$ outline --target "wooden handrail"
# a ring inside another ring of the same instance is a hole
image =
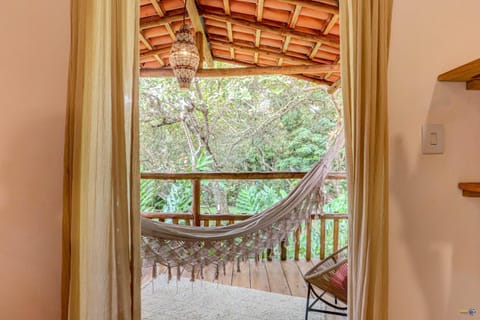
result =
[[[211,214],[201,214],[201,180],[262,180],[285,179],[301,179],[308,173],[304,172],[203,172],[181,173],[161,173],[152,172],[140,174],[142,179],[168,180],[172,181],[177,180],[190,180],[192,184],[192,205],[191,212],[181,213],[149,212],[142,213],[143,218],[156,219],[163,221],[170,220],[174,224],[184,223],[189,225],[209,227],[235,223],[249,218],[254,214],[227,214],[223,213]],[[295,237],[296,241],[294,251],[294,259],[299,260],[300,244],[300,239],[303,232],[306,236],[305,251],[305,257],[307,261],[311,259],[312,251],[312,228],[318,229],[320,233],[320,258],[323,259],[326,254],[326,227],[327,221],[333,222],[333,237],[332,242],[334,251],[338,250],[340,244],[339,237],[340,221],[348,220],[348,214],[338,213],[325,213],[313,212],[303,228],[299,228],[295,233]],[[326,179],[335,180],[344,180],[347,176],[345,172],[332,172],[327,175]],[[280,243],[281,260],[285,260],[287,256],[287,250],[285,246],[285,240]],[[271,249],[267,249],[267,257],[270,256]]]
[[[161,220],[170,219],[193,219],[194,215],[191,213],[175,213],[153,212],[145,212],[141,213],[142,217],[152,219],[157,219]],[[240,221],[245,220],[254,215],[252,214],[199,214],[200,220],[229,220]],[[320,219],[337,220],[348,219],[348,214],[338,213],[324,213],[320,214],[311,214],[311,219]]]
[[[348,221],[348,214],[334,213],[323,213],[321,214],[312,214],[310,219],[306,222],[304,226],[297,229],[294,235],[295,239],[294,250],[294,259],[299,260],[301,234],[305,232],[305,259],[309,262],[312,258],[312,229],[314,228],[320,232],[319,244],[320,248],[319,256],[321,260],[328,254],[326,244],[326,227],[327,221],[333,221],[332,248],[333,252],[338,250],[340,245],[339,232],[340,221]],[[231,224],[250,218],[254,214],[200,214],[197,218],[191,213],[174,213],[152,212],[144,212],[141,216],[151,219],[157,219],[161,221],[171,220],[172,224],[179,224],[182,219],[186,225],[196,225],[196,219],[198,219],[198,224],[205,227],[216,226],[220,226],[226,223]],[[282,241],[279,248],[281,260],[287,260],[287,249],[285,245],[285,241]],[[270,255],[273,249],[267,249],[267,259],[270,259]]]
[[[281,179],[300,179],[305,176],[306,172],[203,172],[181,173],[167,173],[145,172],[141,174],[141,178],[144,179],[169,180],[191,180],[195,179],[206,180],[253,180],[258,179],[258,180]],[[326,179],[337,180],[346,179],[346,172],[332,172],[327,175]]]

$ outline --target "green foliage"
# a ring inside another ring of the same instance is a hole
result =
[[[140,185],[140,208],[141,212],[150,212],[157,211],[164,207],[165,201],[159,197],[159,188],[157,183],[153,180],[141,180]]]
[[[267,185],[259,186],[255,185],[251,185],[246,187],[241,188],[238,194],[236,201],[236,208],[244,213],[257,213],[266,209],[270,207],[282,199],[286,197],[287,193],[284,189],[277,190]]]
[[[331,97],[324,89],[311,90],[311,83],[283,76],[195,79],[190,91],[180,91],[175,79],[142,78],[140,82],[140,114],[141,164],[144,172],[281,171],[308,171],[325,153],[341,122],[341,96]],[[218,212],[227,213],[258,213],[283,199],[297,181],[257,181],[250,183],[235,181],[202,181],[202,212],[214,214]],[[144,180],[141,184],[141,211],[186,212],[191,211],[192,189],[190,181],[163,182]],[[333,181],[325,184],[324,189],[325,203],[322,211],[329,213],[343,213],[347,211],[346,182]],[[319,252],[319,226],[314,224],[312,231],[312,245],[315,252]],[[345,156],[343,150],[334,163],[334,170],[345,171]],[[340,243],[345,242],[347,235],[347,223],[341,223]],[[333,231],[333,224],[329,222],[326,226],[327,240]],[[293,255],[293,240],[287,254]],[[334,247],[330,239],[326,246]],[[301,241],[305,243],[305,232]]]
[[[190,212],[192,204],[192,187],[189,181],[176,181],[178,182],[171,183],[168,195],[165,200],[164,206],[162,207],[162,211],[170,213],[181,212]]]

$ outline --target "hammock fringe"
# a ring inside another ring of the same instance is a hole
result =
[[[311,216],[317,217],[321,212],[324,200],[321,188],[328,173],[331,169],[331,164],[339,149],[343,144],[344,139],[343,135],[339,135],[322,160],[315,165],[286,197],[273,206],[243,221],[231,225],[215,227],[194,227],[156,222],[142,217],[142,256],[145,267],[154,266],[154,274],[158,273],[157,263],[167,266],[169,281],[171,277],[171,267],[177,267],[177,280],[181,275],[181,268],[191,271],[191,280],[194,281],[196,267],[200,268],[200,277],[204,279],[204,266],[215,265],[215,280],[219,275],[219,264],[222,263],[223,271],[225,276],[225,261],[237,262],[237,272],[240,272],[240,259],[245,260],[251,257],[258,261],[261,254],[267,250],[267,260],[272,258],[272,251],[268,249],[284,242],[288,247],[290,239],[295,239],[295,232],[301,229],[303,223],[309,220]]]

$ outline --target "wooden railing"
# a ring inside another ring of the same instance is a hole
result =
[[[200,205],[201,201],[201,180],[250,180],[301,179],[307,173],[303,172],[270,172],[214,173],[203,172],[199,173],[141,173],[141,179],[168,180],[190,180],[192,184],[192,212],[180,213],[148,212],[143,212],[141,216],[151,219],[156,219],[163,222],[169,222],[175,224],[182,224],[196,226],[219,226],[234,223],[248,219],[253,214],[202,214]],[[319,212],[311,214],[310,220],[307,221],[303,227],[296,230],[294,237],[294,259],[299,260],[300,252],[302,247],[301,238],[303,233],[305,233],[305,241],[303,249],[305,250],[305,258],[308,262],[312,257],[312,230],[319,234],[319,258],[322,259],[327,256],[330,252],[337,251],[340,245],[340,226],[342,221],[348,222],[348,214],[342,213],[327,213]],[[342,172],[335,172],[327,175],[326,180],[342,180],[346,179],[346,174]],[[333,223],[333,231],[331,237],[332,246],[328,249],[326,245],[327,241],[326,227],[328,223]],[[284,240],[280,246],[280,254],[281,260],[287,260],[287,251]],[[270,249],[265,257],[270,257]]]

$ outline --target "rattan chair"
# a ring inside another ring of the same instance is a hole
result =
[[[336,315],[346,316],[347,306],[347,288],[346,284],[342,286],[331,279],[341,267],[343,272],[348,266],[348,248],[344,247],[321,261],[308,271],[305,273],[304,278],[308,286],[307,302],[305,319],[308,320],[308,315],[310,311]],[[314,306],[320,301],[334,310],[319,309]],[[310,304],[311,297],[315,300]],[[325,296],[330,295],[330,299]]]

